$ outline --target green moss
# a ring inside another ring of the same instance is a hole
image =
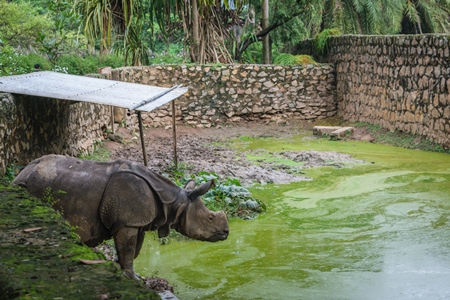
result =
[[[439,152],[446,153],[450,153],[450,149],[446,149],[441,145],[435,143],[429,140],[422,136],[405,132],[398,130],[391,131],[378,125],[360,122],[354,124],[355,127],[362,127],[368,130],[373,137],[375,138],[375,142],[379,143],[388,144],[409,149],[414,149],[426,151]]]
[[[146,288],[141,284],[123,277],[117,264],[112,262],[94,265],[88,265],[81,263],[80,259],[87,260],[103,260],[104,256],[81,243],[71,229],[69,224],[47,204],[35,198],[29,196],[24,190],[10,186],[8,180],[0,178],[0,243],[1,247],[0,256],[0,299],[7,299],[98,299],[100,294],[108,294],[110,299],[158,299],[158,295],[153,291]],[[28,232],[23,231],[34,227],[36,230]]]

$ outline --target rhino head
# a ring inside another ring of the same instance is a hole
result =
[[[227,239],[229,231],[228,223],[226,215],[223,211],[217,212],[213,212],[206,207],[201,198],[214,184],[212,180],[196,188],[195,187],[195,181],[191,180],[185,185],[185,191],[189,201],[187,203],[179,217],[177,224],[174,224],[173,228],[182,234],[190,238],[203,241],[215,242]]]

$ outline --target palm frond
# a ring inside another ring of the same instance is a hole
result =
[[[385,24],[384,29],[380,30],[382,34],[393,34],[397,33],[401,31],[401,24],[403,17],[403,1],[381,0],[382,9],[381,16],[382,24]]]
[[[405,10],[405,16],[414,24],[418,27],[420,32],[422,32],[421,27],[421,20],[418,12],[413,2],[412,2],[408,0],[404,12]]]
[[[441,32],[445,33],[449,31],[450,20],[449,16],[450,8],[450,1],[432,1],[428,0],[428,1],[422,0],[424,1],[418,1],[417,6],[417,10],[422,19],[424,24],[429,28],[431,32]]]

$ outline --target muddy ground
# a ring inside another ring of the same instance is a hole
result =
[[[334,166],[338,167],[350,163],[361,163],[348,155],[334,152],[300,151],[299,152],[263,153],[259,150],[247,151],[241,154],[227,145],[232,140],[240,139],[244,144],[246,140],[254,138],[267,138],[271,137],[284,138],[294,135],[301,134],[311,135],[312,128],[316,123],[298,120],[292,120],[284,123],[250,122],[242,122],[237,125],[228,125],[209,128],[196,128],[178,125],[176,135],[178,164],[186,174],[194,174],[201,171],[214,172],[221,178],[233,177],[239,179],[245,187],[257,183],[263,184],[268,183],[282,184],[310,179],[301,175],[301,169],[322,166]],[[173,129],[169,128],[149,128],[145,130],[145,142],[149,168],[159,173],[165,173],[173,166],[174,156],[174,146]],[[144,163],[138,131],[119,127],[114,134],[109,134],[104,146],[110,151],[112,159],[123,158]],[[260,161],[252,162],[246,158],[247,154],[260,156],[274,155],[279,158],[285,158],[302,163],[302,167],[293,167]],[[371,141],[372,137],[362,128],[355,128],[354,134],[345,138]],[[319,138],[308,136],[309,139]]]

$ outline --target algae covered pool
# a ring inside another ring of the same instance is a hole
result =
[[[450,155],[420,151],[360,142],[340,142],[298,136],[288,139],[250,139],[243,143],[235,143],[240,150],[265,149],[270,152],[313,150],[318,151],[335,151],[349,154],[368,163],[346,166],[342,168],[326,167],[302,170],[314,180],[281,185],[256,186],[251,189],[252,193],[267,204],[267,212],[252,221],[230,220],[230,235],[227,241],[216,243],[189,241],[173,241],[167,245],[161,245],[149,234],[139,257],[135,262],[135,268],[141,275],[165,277],[175,288],[175,294],[181,299],[450,299]]]

